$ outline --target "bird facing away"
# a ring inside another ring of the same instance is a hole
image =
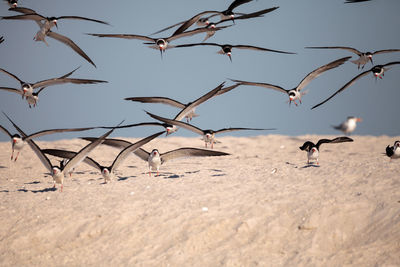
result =
[[[376,65],[369,70],[363,72],[359,74],[352,79],[348,82],[342,87],[329,97],[320,103],[312,107],[311,109],[317,108],[328,101],[336,95],[352,85],[353,84],[359,79],[367,75],[371,72],[375,77],[375,79],[380,78],[381,80],[384,75],[384,72],[390,69],[389,66],[400,64],[400,60],[399,62],[391,62],[384,65]]]
[[[103,83],[107,83],[107,81],[87,79],[67,78],[76,71],[79,67],[74,70],[58,78],[54,78],[41,81],[35,83],[31,83],[25,82],[20,79],[15,75],[5,70],[0,68],[0,72],[2,72],[17,80],[21,84],[21,89],[12,88],[6,87],[0,87],[0,90],[3,90],[16,93],[20,95],[24,98],[25,97],[28,103],[29,107],[36,106],[37,102],[39,98],[39,93],[44,89],[49,86],[60,84],[70,83],[77,84],[90,84]],[[41,87],[38,91],[34,92],[34,89],[38,88]]]
[[[350,61],[358,66],[358,69],[362,68],[363,69],[366,64],[370,61],[372,65],[373,63],[373,56],[379,54],[395,52],[400,52],[400,49],[388,49],[380,50],[372,52],[362,52],[356,49],[351,47],[341,46],[328,46],[324,47],[307,47],[305,48],[316,49],[340,49],[349,51],[359,56],[359,58],[355,60]]]
[[[148,115],[155,119],[163,122],[169,124],[179,126],[196,133],[202,136],[205,143],[205,145],[206,149],[209,143],[212,149],[215,142],[216,143],[215,135],[218,134],[228,132],[244,130],[254,130],[258,131],[263,130],[276,130],[273,128],[268,129],[254,128],[225,128],[217,130],[214,130],[210,129],[204,130],[190,124],[183,122],[175,120],[173,120],[165,118],[146,112]]]
[[[6,117],[11,123],[18,131],[21,134],[11,134],[7,129],[0,125],[0,130],[10,137],[12,148],[11,160],[17,161],[20,152],[28,140],[50,134],[67,132],[71,132],[84,131],[93,129],[98,128],[104,128],[102,127],[96,127],[76,128],[54,129],[44,130],[28,135],[21,130],[4,112],[3,113]],[[14,156],[14,155],[15,153],[18,153]]]
[[[393,146],[389,146],[389,144],[386,148],[386,154],[392,161],[392,159],[396,159],[400,158],[400,141],[395,141]]]
[[[156,170],[158,176],[160,167],[160,166],[170,160],[178,158],[187,157],[199,157],[216,156],[220,156],[231,155],[227,153],[211,150],[202,149],[187,147],[176,149],[164,153],[160,153],[157,149],[153,149],[150,153],[145,150],[140,148],[133,152],[137,156],[148,163],[149,169],[149,177],[152,171]],[[132,144],[127,141],[119,139],[114,139],[110,138],[104,140],[103,145],[106,145],[117,148],[122,149]],[[82,137],[80,138],[89,141],[96,140],[92,137]]]
[[[362,120],[363,119],[356,117],[352,116],[348,116],[346,120],[339,125],[335,126],[332,126],[334,129],[342,131],[344,134],[348,135],[352,133],[356,128],[357,126],[357,122],[361,122]]]
[[[123,163],[130,154],[134,152],[142,146],[165,132],[162,131],[142,139],[135,143],[132,143],[124,147],[121,151],[116,157],[113,162],[110,166],[103,166],[91,158],[86,156],[84,162],[91,166],[100,171],[104,179],[105,184],[112,181],[115,176],[115,172],[118,167]],[[78,154],[76,152],[54,149],[44,149],[43,153],[59,157],[69,160]],[[92,142],[96,140],[95,138],[90,141]]]
[[[240,84],[241,85],[245,85],[258,86],[267,88],[271,89],[287,94],[289,97],[289,105],[293,101],[297,107],[296,99],[301,103],[301,97],[306,93],[300,91],[308,85],[311,81],[319,76],[324,72],[331,69],[335,68],[345,63],[350,57],[345,57],[340,59],[339,59],[322,66],[314,70],[305,76],[305,77],[295,88],[291,89],[285,89],[277,85],[269,84],[268,83],[252,82],[231,79],[231,80]]]
[[[319,154],[319,148],[321,144],[326,143],[338,143],[349,142],[353,142],[353,139],[343,136],[345,137],[339,137],[332,139],[320,139],[315,145],[314,143],[310,141],[306,141],[299,149],[307,152],[307,157],[308,159],[307,164],[310,164],[311,160],[316,160],[317,165],[319,165],[319,160],[318,162]]]
[[[280,53],[287,54],[295,54],[295,53],[276,50],[260,47],[248,45],[235,45],[227,44],[207,43],[194,43],[190,44],[174,45],[173,48],[191,47],[196,46],[216,46],[222,48],[216,53],[226,55],[229,57],[230,61],[232,61],[231,54],[232,56],[232,50],[233,48],[240,49],[246,49],[259,51],[270,52]]]

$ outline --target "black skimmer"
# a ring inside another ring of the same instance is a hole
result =
[[[10,9],[16,8],[18,5],[18,0],[4,0],[10,7]]]
[[[48,44],[45,38],[50,37],[58,41],[63,43],[71,48],[78,54],[90,63],[95,67],[97,66],[94,63],[86,54],[80,47],[67,37],[50,30],[53,26],[57,26],[57,20],[62,19],[76,19],[92,21],[105,24],[109,24],[102,21],[76,16],[71,16],[49,17],[44,17],[36,13],[27,13],[27,14],[12,16],[2,17],[3,20],[32,20],[36,22],[40,28],[33,39],[36,41],[43,41],[48,47]],[[20,10],[28,11],[30,9],[22,8]]]
[[[324,72],[331,69],[335,68],[341,65],[347,61],[350,57],[345,57],[322,66],[316,69],[311,72],[294,88],[289,90],[276,85],[265,83],[256,82],[252,82],[237,80],[231,80],[238,83],[241,85],[245,85],[258,86],[276,90],[284,93],[289,96],[289,105],[293,101],[297,107],[296,99],[301,103],[301,97],[306,93],[300,91],[309,84],[311,81],[319,76]]]
[[[363,119],[356,117],[352,116],[348,116],[346,120],[339,125],[335,126],[332,126],[334,129],[339,130],[346,134],[347,135],[351,134],[356,128],[357,126],[357,122],[361,122],[362,120]]]
[[[0,90],[4,90],[15,93],[19,94],[24,98],[25,96],[30,108],[32,104],[35,107],[38,100],[38,96],[41,91],[46,87],[54,85],[67,83],[80,84],[87,84],[106,83],[107,81],[87,79],[67,78],[76,71],[79,67],[74,70],[58,78],[54,78],[41,81],[34,83],[29,83],[25,82],[20,79],[15,75],[5,70],[0,68],[0,72],[2,72],[6,74],[20,82],[21,89],[12,88],[6,87],[0,87]],[[34,89],[38,88],[41,87],[38,91],[34,92]]]
[[[328,46],[324,47],[307,47],[305,48],[318,49],[341,49],[349,51],[354,53],[360,57],[356,60],[349,61],[351,62],[357,65],[358,65],[358,69],[359,69],[361,65],[362,70],[366,64],[370,61],[372,65],[373,64],[373,60],[372,58],[374,55],[386,53],[396,52],[400,52],[400,49],[388,49],[380,50],[372,52],[362,52],[356,49],[351,47],[339,46]]]
[[[142,139],[135,143],[131,143],[123,148],[123,149],[116,157],[113,162],[110,166],[103,166],[91,158],[86,156],[84,162],[100,171],[104,179],[105,184],[112,180],[115,176],[115,171],[124,161],[131,153],[133,153],[142,146],[160,135],[165,132],[162,131]],[[54,149],[46,149],[42,151],[43,153],[59,157],[70,160],[72,158],[77,154],[76,152]],[[90,141],[92,142],[95,141],[96,137]]]
[[[393,146],[389,146],[389,144],[386,148],[386,155],[392,159],[396,159],[400,158],[400,141],[395,141]]]
[[[149,165],[149,174],[150,176],[153,169],[157,170],[157,175],[159,175],[159,170],[160,166],[170,160],[177,158],[185,157],[218,156],[230,155],[230,154],[223,152],[195,148],[185,147],[186,148],[181,148],[170,151],[163,153],[159,153],[158,149],[153,149],[150,153],[145,150],[141,148],[137,149],[134,154],[145,161],[147,161]],[[102,144],[117,148],[122,149],[133,144],[125,140],[117,139],[105,139]],[[90,137],[83,137],[82,139],[92,142],[96,138]]]
[[[300,148],[299,146],[300,149],[307,152],[307,155],[308,159],[307,164],[310,164],[311,160],[316,160],[316,163],[319,165],[318,159],[319,155],[319,148],[321,144],[326,143],[338,143],[349,142],[353,142],[353,139],[352,139],[348,137],[336,137],[338,138],[330,139],[320,139],[315,145],[314,143],[310,141],[306,141]]]
[[[189,103],[185,104],[173,99],[165,97],[129,97],[124,99],[126,100],[144,103],[161,103],[176,107],[181,109],[181,112],[173,119],[180,120],[184,117],[187,119],[187,122],[191,121],[193,117],[199,116],[195,112],[195,108],[202,103],[215,96],[228,92],[233,89],[239,85],[235,85],[223,88],[224,83],[221,84],[206,94],[200,97],[194,101]]]
[[[60,166],[54,166],[49,159],[36,143],[31,139],[27,140],[28,144],[38,157],[46,168],[51,174],[53,178],[54,188],[56,187],[56,183],[61,184],[61,193],[63,190],[63,184],[64,176],[69,173],[84,160],[93,149],[103,142],[106,137],[112,133],[114,129],[112,129],[94,141],[90,143],[84,147],[73,157],[65,164],[60,164]]]
[[[71,132],[84,131],[93,129],[98,128],[107,128],[105,127],[94,127],[76,128],[54,129],[44,130],[28,135],[23,132],[4,112],[3,113],[6,117],[20,133],[21,134],[12,134],[2,126],[0,124],[0,130],[1,130],[10,137],[12,146],[12,150],[11,159],[12,160],[16,161],[17,160],[21,150],[24,146],[26,142],[27,141],[31,139],[40,137],[45,135],[57,133],[67,132]],[[14,155],[15,151],[17,154],[14,159]]]
[[[313,109],[325,103],[335,96],[336,95],[352,85],[353,84],[359,79],[367,75],[368,75],[371,71],[377,80],[378,76],[381,80],[384,75],[384,72],[391,68],[389,68],[388,67],[390,66],[400,64],[400,60],[399,62],[392,62],[382,65],[377,65],[373,66],[370,70],[365,71],[356,76],[347,83],[333,94],[329,97],[320,103],[312,107],[311,109]]]
[[[191,36],[199,33],[206,32],[211,30],[216,31],[220,30],[221,28],[210,29],[204,28],[199,28],[194,30],[180,33],[181,34],[174,34],[168,37],[164,38],[153,38],[148,36],[131,34],[98,34],[88,33],[88,35],[99,37],[113,38],[132,39],[137,39],[145,41],[149,41],[145,43],[143,44],[151,45],[150,48],[159,49],[161,54],[162,55],[168,47],[169,42],[171,42],[171,41],[179,38]]]
[[[266,129],[256,128],[225,128],[217,130],[208,129],[204,130],[190,124],[176,120],[173,120],[165,118],[146,112],[148,115],[155,119],[171,125],[175,125],[186,129],[196,133],[202,136],[205,143],[206,148],[208,143],[212,149],[215,142],[216,143],[215,135],[218,134],[228,132],[244,130],[254,130],[258,131],[265,130],[277,130],[273,128]]]
[[[247,49],[261,51],[267,52],[271,52],[287,54],[295,54],[295,53],[276,50],[260,47],[248,45],[235,45],[227,44],[207,43],[191,43],[193,44],[188,44],[174,45],[173,48],[189,47],[198,46],[216,46],[221,48],[221,50],[216,53],[221,54],[226,54],[232,62],[231,54],[233,48],[240,49]]]

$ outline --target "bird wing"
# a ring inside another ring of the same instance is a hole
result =
[[[23,95],[23,92],[21,90],[13,88],[4,87],[0,87],[0,90],[3,90],[16,93],[20,95]]]
[[[221,28],[217,28],[219,27],[211,29],[205,28],[199,28],[189,31],[184,32],[170,36],[171,37],[165,38],[169,41],[171,41],[179,38],[191,36],[200,33],[210,31],[217,31],[221,30]]]
[[[349,142],[353,142],[353,139],[350,138],[345,136],[341,136],[343,137],[339,137],[332,139],[321,139],[317,142],[316,146],[318,150],[319,148],[319,146],[324,143],[336,143]]]
[[[24,140],[27,140],[40,137],[41,136],[42,136],[55,133],[70,132],[84,131],[94,129],[98,127],[87,127],[85,128],[71,128],[59,129],[55,129],[43,130],[32,134],[26,137],[24,137]]]
[[[15,75],[1,68],[0,67],[0,71],[6,74],[20,82],[21,84],[23,83],[25,83],[21,80]]]
[[[76,152],[64,150],[54,149],[43,149],[42,152],[49,155],[55,156],[66,159],[70,159],[76,155],[78,153]],[[101,171],[101,165],[91,158],[90,157],[86,157],[84,160],[84,164],[85,163],[100,171]]]
[[[308,74],[299,84],[296,88],[297,91],[299,91],[303,89],[306,85],[314,79],[321,75],[322,73],[326,71],[337,67],[341,65],[351,58],[352,57],[345,57],[331,62],[316,69]]]
[[[214,43],[190,43],[192,44],[187,44],[175,45],[174,47],[178,48],[181,47],[186,47],[201,46],[213,46],[222,47],[222,45]]]
[[[161,154],[162,162],[163,163],[176,158],[187,157],[195,157],[214,156],[219,156],[230,155],[230,154],[223,152],[211,150],[201,149],[195,148],[191,148],[185,147],[187,148],[181,148],[174,150]]]
[[[263,51],[274,52],[278,53],[291,54],[297,54],[292,52],[287,52],[283,51],[270,49],[261,47],[254,46],[248,45],[232,45],[233,48],[242,49],[247,49]]]
[[[90,84],[103,83],[107,83],[107,81],[99,80],[86,79],[68,78],[51,78],[53,79],[44,80],[33,84],[33,88],[44,87],[50,86],[53,85],[68,83],[79,84]]]
[[[76,16],[61,16],[56,18],[59,20],[60,19],[72,19],[83,20],[99,23],[109,25],[109,24],[110,23],[99,20],[83,17],[77,16]]]
[[[192,131],[201,135],[205,134],[204,133],[204,131],[190,124],[183,122],[175,120],[172,120],[155,115],[148,112],[146,112],[148,115],[157,120],[159,120],[171,125],[174,125],[185,128],[188,130]]]
[[[27,14],[11,16],[2,17],[2,19],[7,20],[32,20],[37,22],[43,20],[47,19],[46,18],[36,13],[29,13]]]
[[[19,128],[8,116],[5,112],[2,112],[5,116],[11,123],[14,127],[19,132],[23,138],[27,137],[28,136],[24,133],[26,132],[21,131],[23,130]]]
[[[236,82],[240,85],[247,85],[263,87],[271,89],[288,94],[288,91],[290,90],[287,90],[279,86],[266,83],[252,82],[238,80],[232,79],[230,80]]]
[[[247,19],[259,17],[263,17],[262,15],[273,11],[280,7],[272,7],[274,8],[270,8],[266,9],[251,13],[242,15],[237,17],[235,17],[235,22],[236,20]],[[228,18],[230,19],[224,19],[217,22],[214,24],[219,24],[227,21],[232,22],[232,19]]]
[[[33,10],[28,8],[22,7],[12,7],[14,8],[10,8],[9,11],[13,11],[25,14],[36,14],[36,11]]]
[[[244,130],[277,130],[274,128],[265,129],[257,128],[225,128],[215,131],[214,132],[215,134],[228,132]]]
[[[306,141],[301,147],[298,147],[302,150],[306,150],[305,151],[309,152],[312,147],[316,145],[314,143],[310,141]]]
[[[228,92],[234,89],[240,85],[239,83],[237,84],[223,88],[222,87],[219,91],[218,90],[214,96],[220,95]]]
[[[241,5],[252,1],[253,0],[234,0],[228,8],[227,10],[231,11],[237,7]]]
[[[11,138],[12,138],[12,135],[11,134],[7,129],[0,125],[0,130],[2,131],[6,134]]]
[[[185,104],[182,103],[173,99],[165,97],[130,97],[124,99],[127,100],[144,103],[161,103],[169,105],[174,107],[181,108],[181,109],[185,108]]]
[[[131,39],[137,39],[146,41],[155,42],[155,39],[152,38],[147,36],[130,34],[93,34],[89,33],[88,35],[100,37],[114,38]]]
[[[95,67],[97,67],[96,66],[92,60],[84,53],[82,49],[77,46],[72,40],[65,36],[59,34],[52,31],[49,31],[46,35],[54,39],[63,43],[71,48],[82,57],[85,59]]]
[[[201,17],[207,14],[208,14],[212,13],[210,14],[221,13],[217,11],[204,11],[202,12],[197,14],[188,20],[182,23],[182,24],[172,35],[172,36],[180,34],[184,32],[192,25],[198,21]],[[173,25],[176,26],[178,25]]]
[[[122,150],[117,156],[111,166],[111,171],[112,171],[118,168],[119,165],[126,159],[129,154],[135,151],[139,148],[145,144],[149,142],[160,135],[164,133],[164,131],[160,132],[159,132],[147,137],[142,139],[139,141],[135,143],[131,144]]]
[[[347,83],[333,94],[329,97],[320,103],[312,107],[311,109],[313,109],[325,103],[335,96],[336,95],[344,90],[350,86],[356,81],[360,78],[369,74],[369,73],[372,69],[365,71],[356,76]]]
[[[362,52],[360,52],[360,51],[356,49],[351,47],[339,46],[327,46],[323,47],[306,47],[304,48],[311,49],[340,49],[349,51],[358,55],[359,56],[363,55],[362,54]]]

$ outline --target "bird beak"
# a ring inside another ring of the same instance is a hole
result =
[[[17,3],[13,3],[13,7],[16,8],[17,7]]]
[[[231,52],[228,52],[227,54],[231,62],[232,62]]]
[[[356,120],[357,122],[361,122],[362,120],[362,118],[357,118]]]
[[[56,21],[54,23],[57,29],[58,29],[58,25]]]
[[[373,61],[372,57],[369,57],[369,59],[373,65]]]

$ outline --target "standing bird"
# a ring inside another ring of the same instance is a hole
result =
[[[115,38],[130,39],[137,39],[147,41],[150,43],[143,43],[149,45],[152,45],[148,47],[155,49],[159,49],[161,56],[165,51],[168,47],[169,42],[179,38],[190,36],[200,33],[210,31],[210,30],[217,31],[223,29],[221,28],[210,29],[204,28],[199,28],[194,30],[171,35],[171,36],[164,38],[154,38],[147,36],[131,34],[98,34],[88,33],[88,35],[99,37]]]
[[[252,128],[225,128],[217,130],[214,130],[210,129],[204,130],[190,124],[183,122],[175,120],[172,120],[155,115],[148,112],[146,112],[148,115],[155,119],[171,125],[174,125],[185,128],[202,136],[205,143],[205,145],[206,149],[209,143],[212,149],[215,142],[216,143],[215,135],[221,133],[236,131],[243,130],[276,130],[273,128],[268,129]]]
[[[105,183],[112,181],[115,176],[115,172],[117,168],[121,165],[130,154],[130,153],[134,152],[142,146],[162,134],[164,132],[159,132],[157,133],[142,139],[135,143],[131,143],[123,148],[123,149],[116,157],[113,162],[110,166],[103,166],[98,163],[90,157],[85,158],[84,162],[100,171],[104,179]],[[43,153],[59,157],[69,160],[78,154],[76,152],[54,149],[44,149]],[[95,137],[91,142],[95,141]]]
[[[339,130],[346,134],[347,135],[351,134],[356,128],[357,126],[357,122],[361,122],[362,120],[362,119],[357,117],[351,116],[349,116],[344,122],[339,125],[335,126],[332,126],[334,129]]]
[[[307,164],[310,164],[311,159],[312,160],[316,160],[316,163],[319,165],[318,159],[319,155],[319,148],[321,144],[326,143],[336,143],[349,142],[353,142],[353,139],[352,139],[348,137],[336,137],[338,138],[330,139],[321,139],[318,141],[316,145],[312,142],[311,141],[307,141],[300,147],[298,147],[302,150],[307,152],[307,155],[308,159]]]
[[[381,80],[384,75],[384,72],[390,69],[389,66],[400,64],[400,60],[399,62],[392,62],[382,65],[376,65],[369,70],[363,72],[359,74],[352,79],[342,87],[329,97],[320,103],[312,107],[311,109],[313,109],[325,103],[339,93],[343,91],[347,88],[349,87],[359,79],[367,75],[368,75],[371,71],[377,80],[378,76]]]
[[[13,134],[13,135],[6,129],[2,126],[0,124],[0,130],[10,137],[10,140],[12,145],[12,149],[11,160],[17,161],[20,152],[28,140],[42,136],[55,133],[69,132],[84,131],[93,129],[98,128],[106,128],[104,127],[95,127],[77,128],[55,129],[44,130],[28,135],[24,133],[22,131],[4,112],[3,113],[6,117],[20,133],[24,134],[18,135],[20,134]],[[15,153],[17,153],[15,157],[14,159],[14,156]]]
[[[258,86],[273,89],[286,94],[289,96],[289,106],[293,100],[297,107],[296,99],[301,103],[301,97],[306,93],[300,91],[309,84],[311,81],[319,76],[324,72],[331,69],[335,68],[341,65],[347,61],[351,57],[345,57],[322,66],[309,73],[295,88],[291,89],[285,89],[279,86],[265,83],[253,82],[244,81],[238,80],[231,80],[238,83],[241,85],[245,85]]]
[[[4,90],[15,93],[20,94],[24,98],[25,96],[30,108],[32,104],[35,107],[38,100],[38,96],[41,91],[46,87],[54,85],[67,83],[80,84],[90,84],[103,83],[107,83],[107,81],[86,79],[68,78],[71,74],[77,70],[78,68],[58,78],[54,78],[41,81],[34,83],[29,83],[25,82],[20,79],[15,75],[5,70],[0,68],[0,72],[2,72],[17,80],[21,84],[21,89],[12,88],[6,87],[0,87],[0,90]],[[34,89],[38,88],[41,87],[37,92],[34,92]]]
[[[40,28],[34,37],[34,41],[43,41],[48,47],[48,44],[45,38],[48,36],[58,41],[63,43],[71,48],[95,67],[97,67],[92,60],[88,57],[84,51],[75,44],[72,40],[67,37],[57,33],[51,31],[51,28],[55,26],[57,27],[57,21],[63,19],[73,19],[89,21],[95,22],[108,25],[108,23],[103,21],[77,16],[71,16],[49,17],[45,17],[37,13],[33,10],[25,8],[17,8],[12,10],[14,10],[25,14],[21,15],[11,16],[2,17],[3,20],[32,20],[36,22]],[[33,11],[30,13],[28,12]]]
[[[232,50],[233,48],[242,49],[249,49],[253,50],[271,52],[287,54],[294,54],[296,53],[282,51],[276,50],[260,47],[248,45],[236,45],[226,44],[206,43],[194,43],[190,44],[185,44],[172,46],[175,48],[187,47],[200,46],[216,46],[221,48],[221,50],[216,53],[221,54],[225,54],[229,57],[230,61],[232,61],[231,54],[232,54]]]
[[[386,148],[386,155],[392,159],[396,159],[400,158],[400,141],[395,141],[393,146],[390,147],[389,144]]]
[[[157,170],[157,175],[159,175],[159,170],[160,166],[170,160],[183,157],[196,157],[215,156],[219,156],[230,155],[230,154],[223,152],[194,148],[186,147],[169,151],[164,153],[160,153],[157,149],[153,149],[150,153],[145,150],[140,148],[133,152],[137,156],[145,161],[147,161],[149,165],[149,176],[153,170]],[[123,149],[133,144],[124,140],[110,138],[112,139],[105,139],[102,145],[106,145],[117,148],[121,148]],[[84,137],[80,138],[92,142],[96,138],[90,137]]]
[[[390,49],[380,50],[372,52],[362,52],[356,49],[351,47],[339,46],[329,46],[325,47],[307,47],[305,48],[316,49],[341,49],[349,51],[354,53],[359,56],[359,58],[355,60],[351,61],[353,63],[357,65],[358,65],[358,69],[362,68],[363,69],[366,64],[370,61],[372,65],[373,63],[373,58],[372,60],[373,55],[395,52],[400,52],[400,49]]]

